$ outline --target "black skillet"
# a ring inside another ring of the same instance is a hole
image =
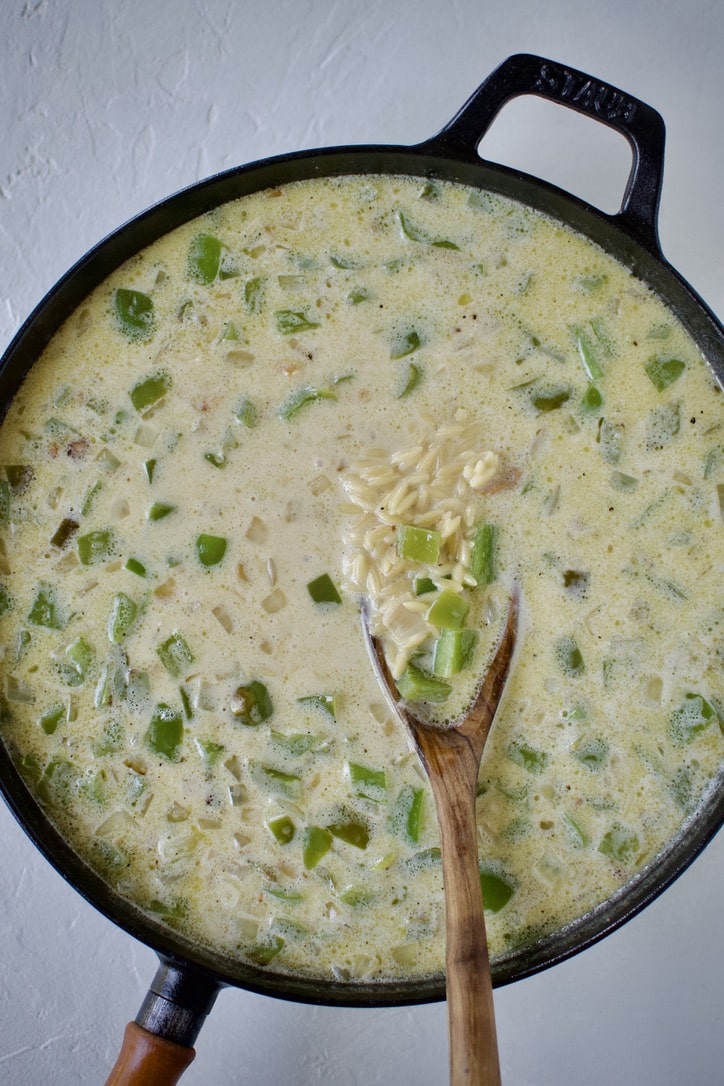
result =
[[[226,201],[263,189],[313,177],[352,174],[397,174],[451,180],[508,196],[551,215],[593,240],[625,265],[661,298],[694,338],[719,383],[724,389],[724,329],[700,298],[664,258],[658,240],[657,222],[662,178],[665,131],[661,116],[648,105],[598,80],[554,62],[522,53],[509,58],[480,86],[453,119],[435,137],[413,146],[351,146],[296,153],[268,159],[219,174],[171,197],[121,227],[80,260],[45,297],[19,331],[0,363],[0,401],[4,410],[49,339],[86,296],[119,265],[165,233]],[[176,1082],[194,1055],[193,1043],[221,988],[231,985],[289,1000],[330,1005],[365,1006],[403,1005],[444,999],[444,977],[368,983],[350,983],[271,974],[200,947],[145,914],[114,892],[69,847],[27,788],[6,747],[0,741],[0,788],[23,829],[66,880],[108,918],[157,952],[161,963],[136,1020],[128,1025],[122,1051],[107,1083],[161,1086]],[[606,124],[627,138],[634,160],[620,210],[610,216],[551,185],[520,172],[488,162],[477,153],[481,139],[506,101],[523,94],[537,94]],[[562,930],[493,961],[493,983],[500,985],[531,975],[586,948],[629,919],[681,874],[724,822],[724,769],[699,805],[664,851],[611,899]]]

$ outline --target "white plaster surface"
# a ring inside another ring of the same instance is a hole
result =
[[[666,119],[669,144],[659,230],[665,254],[721,317],[724,313],[724,223],[723,4],[712,0],[385,0],[0,0],[0,349],[62,272],[107,232],[162,197],[219,170],[270,154],[341,143],[414,143],[432,135],[450,118],[487,73],[511,52],[532,51],[589,72],[656,106]],[[637,918],[598,945],[562,966],[496,992],[504,1086],[675,1086],[721,1086],[724,1082],[724,934],[724,835],[720,835],[677,883]],[[135,1015],[155,970],[155,955],[95,913],[42,859],[0,802],[0,1083],[15,1086],[102,1083],[116,1055],[124,1024]],[[445,1006],[360,1011],[307,1007],[227,989],[221,996],[197,1043],[197,1058],[182,1080],[190,1086],[304,1086],[322,1081],[329,1086],[430,1086],[447,1081]],[[610,211],[618,206],[629,161],[625,141],[589,121],[527,99],[508,107],[482,147],[487,156],[550,178]]]

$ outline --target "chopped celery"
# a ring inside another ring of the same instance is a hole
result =
[[[309,733],[282,733],[271,729],[271,740],[292,756],[299,757],[311,751],[324,750],[327,740]]]
[[[172,503],[156,501],[152,504],[148,511],[147,515],[148,521],[156,522],[164,519],[176,511],[176,505]]]
[[[102,488],[102,482],[98,479],[89,489],[86,494],[81,509],[81,516],[87,516],[90,512],[95,500]]]
[[[64,659],[55,660],[64,682],[71,686],[78,686],[85,682],[91,672],[94,661],[94,653],[92,648],[82,636],[75,639],[65,650]]]
[[[484,522],[477,526],[474,533],[471,552],[470,572],[477,584],[485,586],[491,584],[496,578],[496,559],[497,529],[494,524]]]
[[[290,843],[295,836],[296,828],[292,819],[286,815],[281,815],[267,821],[267,826],[270,831],[279,844],[285,845]]]
[[[583,367],[590,383],[594,385],[605,374],[600,362],[601,357],[610,354],[610,346],[600,323],[592,320],[587,326],[575,325],[571,330]]]
[[[273,716],[273,703],[266,686],[258,680],[254,680],[250,683],[241,685],[235,690],[231,704],[231,710],[234,717],[238,722],[247,726],[256,726]]]
[[[144,470],[148,482],[152,484],[157,461],[154,457],[145,461],[143,465]]]
[[[239,340],[239,332],[233,321],[227,321],[224,326],[219,338],[223,341],[229,341],[233,342]]]
[[[600,420],[597,437],[602,457],[607,463],[616,464],[620,460],[624,446],[624,427],[620,424],[604,418]]]
[[[574,638],[570,636],[564,636],[557,641],[555,647],[555,655],[559,666],[564,673],[571,676],[580,676],[585,670],[585,664],[583,656]]]
[[[469,666],[478,638],[477,632],[473,630],[461,629],[442,629],[434,645],[432,672],[436,676],[442,678],[448,678],[460,672]]]
[[[646,445],[649,450],[659,450],[670,444],[679,432],[681,420],[679,403],[665,403],[653,409],[649,414],[647,421],[647,438]]]
[[[383,799],[387,788],[387,780],[385,770],[370,768],[354,762],[347,762],[348,770],[351,783],[355,792],[359,797],[369,799],[378,802]]]
[[[581,403],[582,408],[586,411],[598,411],[603,405],[603,397],[598,387],[594,384],[589,384],[582,398]]]
[[[205,740],[195,737],[194,744],[203,762],[204,766],[207,771],[211,771],[218,760],[226,749],[224,745],[210,740]],[[186,713],[187,718],[188,720],[188,713]]]
[[[364,908],[370,905],[375,898],[375,894],[371,891],[360,887],[349,887],[338,896],[340,901],[354,908]]]
[[[80,562],[85,565],[90,565],[106,561],[111,557],[115,549],[115,538],[113,532],[109,529],[95,530],[78,537],[77,542],[77,549]]]
[[[409,218],[403,212],[399,212],[399,218],[402,235],[410,240],[420,243],[428,244],[434,247],[459,251],[459,246],[451,240],[444,238],[438,238],[432,237],[420,228],[413,224]]]
[[[604,855],[620,863],[630,863],[635,857],[639,850],[639,839],[634,831],[616,823],[604,835],[598,847],[598,851]]]
[[[277,331],[284,335],[290,335],[318,328],[320,322],[315,322],[302,311],[285,309],[275,311],[274,315]]]
[[[655,356],[646,364],[644,368],[647,375],[658,392],[662,392],[680,378],[686,368],[685,362],[677,358]]]
[[[328,828],[333,836],[361,850],[366,849],[369,839],[370,834],[367,826],[361,822],[354,820],[347,820],[330,824]]]
[[[235,418],[243,425],[250,429],[256,425],[258,420],[257,410],[251,401],[244,399],[235,411]]]
[[[576,759],[590,769],[597,771],[603,767],[608,759],[609,749],[608,743],[601,738],[591,737],[581,739],[574,744],[572,749]]]
[[[407,381],[399,394],[398,398],[404,398],[413,392],[420,382],[422,375],[422,371],[420,367],[414,363],[410,363],[408,368]]]
[[[412,843],[417,843],[420,837],[424,800],[424,789],[406,785],[401,790],[396,800],[390,815],[389,822],[390,831],[397,835],[406,838]]]
[[[38,722],[42,730],[49,735],[54,733],[59,725],[67,716],[67,711],[65,705],[61,703],[56,703],[42,714]]]
[[[77,790],[79,783],[79,774],[75,766],[65,758],[56,757],[50,760],[37,783],[36,787],[38,795],[44,801],[68,809],[72,795]]]
[[[441,849],[436,846],[421,851],[401,861],[399,866],[406,873],[411,874],[420,871],[438,867],[441,863]]]
[[[397,335],[391,345],[390,356],[391,360],[398,360],[408,356],[420,348],[422,344],[421,335],[414,329]]]
[[[111,643],[120,643],[128,633],[138,615],[138,606],[127,594],[120,592],[114,596],[108,623],[108,636]]]
[[[444,702],[451,695],[452,687],[448,684],[424,672],[414,664],[409,664],[404,672],[396,681],[398,692],[405,699],[409,701],[425,701],[438,704]]]
[[[310,826],[304,832],[303,861],[305,869],[310,870],[316,866],[331,848],[333,841],[332,833],[327,829],[317,826]]]
[[[58,549],[62,549],[79,528],[78,522],[70,518],[64,518],[61,522],[51,539],[51,545]]]
[[[564,813],[563,820],[565,829],[575,848],[586,848],[590,843],[590,837],[581,826],[580,822],[575,819],[568,813]]]
[[[444,589],[432,603],[425,617],[429,623],[439,629],[448,630],[462,630],[470,607],[468,600],[461,594],[452,589]]]
[[[208,568],[217,564],[222,560],[226,552],[227,546],[227,538],[203,533],[196,538],[196,549],[197,555],[202,565]]]
[[[146,737],[146,741],[152,750],[170,760],[176,760],[179,748],[183,740],[184,728],[182,715],[179,711],[164,703],[159,703],[154,710]]]
[[[523,740],[513,740],[507,748],[508,757],[515,763],[531,773],[540,774],[549,762],[549,753],[534,748]]]
[[[167,394],[171,387],[171,377],[167,372],[162,370],[148,376],[134,386],[130,392],[130,399],[137,411],[141,413],[153,406]]]
[[[255,277],[246,281],[244,285],[244,301],[248,310],[253,313],[257,313],[260,311],[263,298],[263,283],[260,278]]]
[[[669,724],[669,732],[678,743],[689,743],[718,719],[718,714],[712,705],[698,693],[687,692],[681,705],[672,713]],[[719,721],[721,728],[723,722]]]
[[[331,400],[335,402],[338,398],[335,389],[331,387],[303,386],[293,392],[279,409],[279,417],[286,419],[290,419],[300,412],[304,407],[320,400]]]
[[[319,576],[307,584],[307,588],[310,596],[315,603],[332,603],[339,604],[342,602],[340,594],[337,588],[329,575],[325,573]]]
[[[146,567],[137,559],[131,556],[126,562],[124,568],[140,577],[147,577],[147,572]]]
[[[157,653],[163,665],[171,677],[178,678],[186,671],[195,658],[182,634],[175,632],[157,647]]]
[[[430,564],[435,564],[438,560],[442,542],[441,534],[438,530],[422,528],[414,525],[403,524],[399,526],[397,537],[397,552],[400,557],[409,561]]]
[[[41,582],[38,586],[34,600],[27,618],[31,624],[49,629],[60,630],[64,628],[65,623],[61,616],[60,609],[55,596],[55,591],[52,585]]]
[[[113,306],[118,328],[128,339],[133,340],[145,341],[151,338],[155,329],[155,322],[153,300],[146,294],[137,290],[125,288],[118,288],[115,292],[113,298]]]
[[[303,705],[309,705],[320,709],[329,715],[332,719],[336,719],[336,700],[335,695],[324,694],[314,695],[304,696],[297,699],[298,704]]]
[[[304,900],[303,895],[297,891],[276,886],[267,885],[263,888],[264,892],[277,899],[288,903],[295,904]]]
[[[489,870],[482,870],[480,874],[480,880],[484,906],[487,911],[497,913],[508,903],[514,892],[514,886],[508,879],[496,872]]]
[[[347,302],[352,305],[358,305],[370,299],[370,292],[364,288],[355,288],[347,295]]]
[[[359,267],[359,262],[353,258],[345,257],[333,254],[330,257],[330,262],[332,266],[339,270],[351,270]]]

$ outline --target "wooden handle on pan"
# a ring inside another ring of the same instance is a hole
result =
[[[106,1082],[106,1086],[174,1086],[195,1057],[195,1049],[178,1044],[149,1032],[133,1021],[126,1026],[122,1047],[117,1060]]]

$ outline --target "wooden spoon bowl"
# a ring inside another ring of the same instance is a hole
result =
[[[490,969],[479,864],[475,803],[479,769],[484,747],[509,673],[517,640],[519,620],[519,598],[517,590],[511,596],[505,625],[494,655],[475,698],[464,718],[458,724],[443,728],[420,720],[400,697],[379,641],[370,635],[365,612],[363,625],[374,668],[393,706],[405,724],[426,771],[433,793],[440,833],[446,913],[446,988],[448,1011],[451,1086],[500,1086],[501,1082]]]

